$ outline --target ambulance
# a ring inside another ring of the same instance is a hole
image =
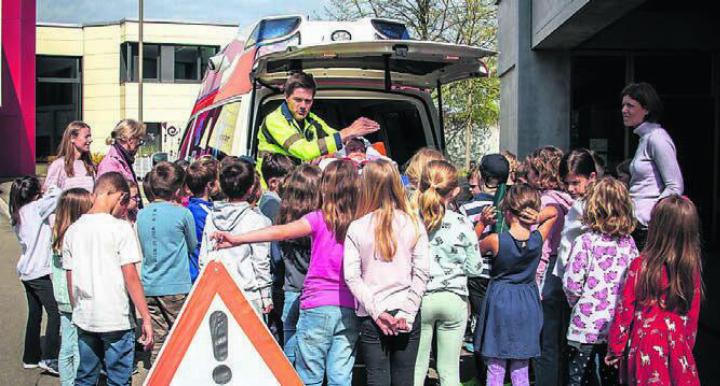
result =
[[[190,118],[181,135],[177,158],[190,160],[209,154],[219,159],[227,155],[255,157],[257,149],[257,132],[264,118],[284,101],[282,87],[288,75],[297,70],[312,74],[318,86],[312,111],[335,129],[343,129],[361,115],[377,121],[381,129],[366,139],[378,145],[385,154],[402,166],[421,146],[445,150],[443,127],[441,86],[464,79],[488,76],[488,69],[482,58],[494,55],[492,51],[472,46],[413,40],[404,24],[397,21],[377,18],[366,18],[354,21],[314,21],[302,16],[291,15],[264,18],[245,30],[211,59]]]

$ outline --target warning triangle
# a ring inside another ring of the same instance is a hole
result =
[[[302,385],[301,381],[275,340],[223,263],[219,261],[211,261],[203,270],[187,299],[170,333],[145,381],[145,386],[184,385],[192,386],[207,385]]]

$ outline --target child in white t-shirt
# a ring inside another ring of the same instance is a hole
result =
[[[119,206],[128,205],[130,197],[128,184],[120,173],[110,171],[97,179],[93,195],[94,201],[92,208],[68,228],[63,240],[63,267],[67,272],[68,287],[73,310],[73,322],[78,328],[80,362],[75,385],[96,385],[100,370],[100,361],[104,361],[108,383],[122,385],[129,384],[133,369],[134,351],[133,308],[128,297],[128,293],[143,320],[141,342],[147,348],[152,346],[153,336],[150,316],[135,265],[142,260],[140,248],[132,226],[126,221],[115,218],[112,214]]]

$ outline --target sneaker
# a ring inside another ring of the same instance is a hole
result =
[[[58,366],[58,360],[56,359],[49,359],[45,360],[41,360],[38,365],[39,368],[50,374],[55,376],[59,375]]]
[[[30,363],[32,364],[24,363],[23,361],[23,368],[26,369],[34,369],[39,367],[38,363]]]

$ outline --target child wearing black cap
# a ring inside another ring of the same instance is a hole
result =
[[[470,174],[469,181],[470,188],[474,199],[460,207],[460,212],[469,217],[475,227],[484,208],[488,206],[497,205],[504,195],[506,181],[507,181],[510,169],[509,163],[505,157],[497,153],[482,156],[479,169]],[[483,261],[483,268],[479,277],[468,277],[468,289],[472,315],[476,316],[484,299],[490,278],[490,272],[492,265],[492,256],[484,256]],[[486,373],[484,363],[481,357],[477,354],[476,361],[479,379],[483,385]],[[472,339],[473,331],[469,331],[467,337]],[[488,227],[486,231],[493,232],[495,227]],[[471,330],[474,323],[470,321]]]

